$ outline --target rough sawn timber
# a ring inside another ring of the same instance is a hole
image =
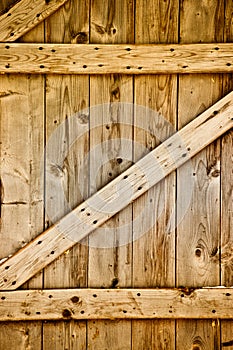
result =
[[[28,290],[22,291],[0,292],[0,321],[39,320],[57,320],[72,319],[76,320],[95,319],[154,319],[158,318],[175,319],[180,318],[233,319],[233,292],[232,288],[205,288],[203,289],[190,290],[176,289],[65,289],[43,290]]]
[[[139,74],[206,73],[229,73],[233,71],[233,45],[228,43],[222,44],[181,44],[148,45],[106,44],[81,44],[77,45],[71,44],[8,44],[0,44],[0,73],[30,73],[41,74],[45,73],[72,74],[106,74],[110,73]]]
[[[233,92],[231,92],[175,134],[169,138],[146,156],[72,211],[62,219],[58,223],[42,233],[34,240],[28,244],[0,266],[0,286],[1,290],[10,290],[15,289],[26,281],[76,243],[85,237],[141,195],[216,139],[232,128],[233,124]]]
[[[52,0],[48,1],[42,0],[19,0],[14,6],[7,10],[4,14],[0,16],[0,42],[11,42],[16,40],[22,36],[41,22],[53,13],[64,4],[67,0]]]

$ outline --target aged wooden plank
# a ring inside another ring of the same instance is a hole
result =
[[[13,254],[17,249],[33,239],[36,235],[44,229],[43,182],[41,162],[43,158],[44,134],[43,130],[44,126],[43,104],[44,100],[44,77],[37,75],[33,76],[19,75],[14,74],[8,77],[3,75],[0,79],[1,103],[1,156],[3,156],[1,163],[2,193],[1,232],[0,259],[8,254]],[[0,348],[7,350],[14,349],[23,350],[26,348],[35,347],[39,348],[41,341],[41,322],[18,322],[16,323],[0,323]],[[34,41],[42,41],[44,36],[43,25],[41,24],[29,33],[26,38],[21,38],[27,42]],[[40,273],[21,288],[42,288],[42,274]]]
[[[219,274],[219,261],[215,256],[218,251],[220,239],[220,145],[219,140],[198,154],[192,161],[192,169],[186,166],[177,170],[177,217],[180,217],[185,202],[190,202],[181,222],[177,228],[177,286],[183,285],[188,287],[211,286],[220,285]],[[224,0],[217,0],[191,3],[187,0],[182,0],[180,10],[180,44],[203,43],[214,43],[218,48],[218,42],[223,42]],[[200,113],[222,96],[222,79],[221,75],[203,75],[179,76],[178,125],[179,129],[192,120],[194,114]],[[177,348],[195,348],[199,343],[199,348],[219,349],[219,336],[220,324],[215,324],[212,328],[212,323],[201,320],[187,321],[177,321]],[[192,195],[187,196],[188,184],[193,180],[193,191]]]
[[[188,319],[206,318],[207,319],[233,319],[233,288],[206,288],[193,290],[183,289],[85,289],[59,289],[33,290],[0,292],[0,321],[35,320],[60,320],[111,319],[155,319],[160,318],[173,319],[177,318]]]
[[[233,49],[232,45],[228,43],[222,44],[193,44],[145,45],[134,45],[122,44],[106,45],[102,44],[95,45],[51,44],[0,44],[0,73],[15,73],[15,72],[40,74],[47,73],[72,74],[102,74],[113,73],[136,74],[166,74],[179,73],[183,74],[192,73],[228,73],[233,71]]]
[[[47,149],[46,176],[45,208],[48,226],[58,220],[88,197],[88,164],[85,160],[87,156],[89,140],[89,115],[88,111],[89,99],[89,79],[87,75],[72,75],[68,76],[50,75],[46,77],[46,139],[48,144],[53,136],[63,125],[63,132],[57,134],[56,141],[54,146],[52,160]],[[46,41],[54,43],[69,43],[78,44],[88,42],[89,30],[89,1],[78,1],[74,0],[67,3],[46,21]],[[82,288],[87,287],[88,253],[87,242],[80,242],[67,251],[44,270],[44,288]],[[53,346],[56,350],[71,349],[80,350],[86,348],[86,321],[71,322],[47,322],[43,324],[43,350],[51,350],[51,339],[53,339]],[[82,136],[70,146],[69,141],[74,135],[74,115],[79,111],[82,116],[75,121],[76,129]],[[61,170],[57,166],[63,154],[67,155]],[[59,191],[61,183],[63,191]]]
[[[21,350],[30,349],[37,350],[41,349],[41,331],[40,322],[19,322],[1,322],[0,343],[1,349],[8,350],[14,349]]]
[[[133,286],[137,288],[170,287],[175,287],[175,229],[171,226],[172,216],[175,212],[175,172],[155,186],[133,203],[133,235],[134,240],[133,249]],[[135,146],[140,143],[141,147],[134,146],[134,162],[139,159],[157,145],[176,128],[177,81],[176,75],[143,75],[135,77],[135,86],[134,139]],[[178,20],[179,2],[158,0],[154,1],[136,0],[135,39],[135,44],[173,44],[178,42]],[[132,322],[132,349],[175,349],[175,320],[136,320]],[[156,119],[151,110],[161,114],[170,124],[170,130],[162,123],[157,123]],[[144,114],[137,105],[145,106]]]
[[[95,75],[90,77],[90,155],[90,194],[94,193],[126,169],[132,164],[133,132],[133,76],[112,74],[103,76]],[[88,287],[124,287],[131,287],[132,231],[131,215],[132,207],[130,205],[89,236],[89,250]],[[90,19],[91,24],[90,43],[95,44],[95,48],[100,44],[115,44],[132,43],[134,39],[134,6],[133,1],[124,0],[118,1],[107,0],[103,1],[93,0],[91,4]],[[90,350],[101,349],[123,350],[131,349],[131,321],[100,321],[88,321],[88,342]],[[132,104],[129,108],[125,107],[126,103]],[[124,336],[121,335],[124,328]]]
[[[221,284],[227,286],[233,285],[233,207],[233,135],[233,131],[231,130],[221,139],[221,256]],[[233,41],[233,1],[225,1],[225,16],[224,37],[224,41],[229,42]],[[226,349],[233,349],[233,335],[232,337],[233,321],[225,321],[221,321],[221,338],[222,347],[226,346]],[[232,89],[233,89],[233,78],[232,74],[223,76],[223,92],[226,93]]]
[[[200,151],[227,131],[232,128],[233,124],[232,112],[233,108],[233,92],[231,92],[179,131],[165,141],[154,150],[99,191],[88,199],[67,215],[56,224],[44,232],[0,266],[0,287],[2,290],[7,289],[15,289],[35,274],[54,260],[77,242],[85,237],[153,186]]]
[[[33,28],[53,13],[60,7],[68,0],[51,0],[47,1],[43,0],[19,0],[15,5],[11,7],[7,10],[0,16],[0,42],[11,42],[16,40],[23,35]]]
[[[207,319],[201,320],[187,319],[185,320],[177,320],[177,343],[178,345],[177,349],[180,349],[180,346],[183,349],[212,349],[216,350],[220,349],[218,340],[219,336],[218,332],[220,323],[219,319],[205,320]]]

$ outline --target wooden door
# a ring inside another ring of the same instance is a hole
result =
[[[12,49],[26,56],[28,51],[19,44],[34,43],[40,59],[30,59],[30,68],[19,59],[22,69],[16,73],[15,61],[1,65],[0,87],[1,139],[1,232],[0,259],[2,263],[57,221],[147,154],[175,132],[181,129],[232,90],[232,66],[231,45],[223,46],[233,41],[233,1],[144,0],[68,1],[50,1],[50,11],[40,2],[44,12],[34,14],[21,34],[20,9],[28,8],[29,13],[36,5],[25,0],[18,1],[15,32],[18,46],[10,46],[14,35],[4,33],[2,50],[11,56]],[[2,290],[0,295],[0,349],[61,349],[170,350],[233,349],[233,331],[231,299],[232,272],[232,132],[231,129],[149,190],[81,241],[73,245],[65,239],[58,254],[51,242],[47,266],[15,292]],[[201,54],[196,68],[183,64],[174,68],[172,62],[179,59],[179,48],[171,45],[193,44],[191,57],[195,55],[200,43],[209,44],[206,64],[202,67]],[[72,44],[70,50],[80,47],[83,62],[77,69],[78,51],[64,70],[58,61],[51,59],[53,69],[47,67],[45,59],[59,50],[59,46],[50,47],[45,44]],[[134,67],[134,44],[158,45],[165,56],[161,62],[144,69],[143,47],[140,46],[141,64]],[[120,45],[121,58],[132,54],[132,63],[112,71],[102,59],[103,44]],[[6,0],[0,4],[0,10],[9,22],[15,12],[14,1]],[[90,66],[82,44],[90,45],[98,63],[96,69]],[[137,311],[142,304],[141,316],[133,317],[127,315],[129,305]],[[6,313],[8,300],[15,307],[18,317]],[[43,251],[43,244],[39,239],[36,249]],[[150,310],[150,301],[158,309]],[[116,307],[111,315],[111,306]]]

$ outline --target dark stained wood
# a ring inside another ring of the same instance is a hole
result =
[[[16,0],[2,0],[0,3],[0,14],[4,13],[7,10],[18,1]]]

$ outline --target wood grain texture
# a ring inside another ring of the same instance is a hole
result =
[[[193,191],[188,209],[185,214],[181,223],[177,228],[177,286],[214,286],[220,284],[219,275],[219,260],[217,256],[220,242],[220,145],[219,140],[199,153],[192,161],[193,172],[185,166],[178,170],[177,185],[177,216],[181,212],[188,187],[187,182],[193,179]],[[186,0],[181,0],[180,5],[180,44],[201,43],[215,43],[216,47],[223,41],[224,13],[224,1],[211,0],[190,2]],[[179,129],[193,118],[193,113],[198,114],[222,96],[222,79],[220,75],[210,74],[206,75],[195,75],[179,76],[178,124]],[[216,328],[206,321],[194,321],[189,322],[177,321],[177,348],[184,348],[184,333],[185,335],[185,348],[219,349],[220,341],[220,323]]]
[[[43,268],[53,261],[64,252],[97,228],[160,181],[216,139],[227,131],[232,128],[233,124],[232,114],[233,104],[233,91],[168,139],[115,179],[68,214],[55,225],[48,229],[6,261],[1,264],[0,269],[0,288],[4,290],[7,289],[15,289]]]
[[[9,10],[16,2],[18,0],[2,0],[0,4],[0,13],[2,14]]]
[[[29,349],[36,350],[41,349],[41,327],[38,327],[40,322],[33,322],[18,322],[17,323],[11,322],[1,322],[0,343],[1,349],[7,350],[11,350],[13,348],[21,350]]]
[[[194,44],[146,45],[118,44],[110,45],[98,44],[94,45],[52,44],[8,44],[0,44],[0,73],[16,73],[14,72],[42,74],[48,73],[69,74],[105,74],[112,73],[135,74],[167,74],[178,73],[182,74],[197,73],[229,73],[233,71],[233,50],[232,45],[228,43],[210,44]]]
[[[0,292],[0,321],[28,320],[63,320],[108,319],[112,320],[117,319],[172,319],[176,318],[189,319],[201,318],[212,319],[233,319],[233,297],[232,288],[223,288],[186,289],[89,289],[55,289]]]
[[[22,36],[33,28],[53,13],[68,0],[52,0],[48,1],[42,0],[21,0],[16,2],[16,4],[9,8],[9,10],[6,9],[0,17],[0,42],[11,42],[16,40]]]
[[[1,100],[3,109],[1,113],[1,135],[2,149],[1,156],[4,155],[4,161],[1,160],[1,174],[5,181],[3,181],[3,191],[6,201],[10,205],[4,205],[4,210],[1,216],[1,254],[12,254],[17,249],[16,246],[23,246],[44,229],[43,196],[43,173],[44,117],[43,102],[44,104],[44,78],[40,76],[15,75],[1,77],[0,81],[2,96]],[[36,349],[40,346],[41,340],[41,322],[16,322],[10,324],[6,323],[0,323],[0,348],[7,350],[15,348],[22,350],[26,348]],[[43,25],[42,23],[21,39],[22,41],[33,42],[43,41],[44,35]],[[30,288],[42,288],[42,273],[38,273],[35,277],[22,286],[23,289]],[[2,200],[5,201],[3,196]]]
[[[232,194],[233,186],[233,131],[231,130],[221,139],[221,257],[221,284],[227,286],[233,285],[233,192]],[[224,38],[225,42],[233,42],[233,1],[230,0],[225,2],[225,15]],[[226,321],[221,321],[221,340],[222,348],[232,350],[233,348],[233,337],[232,333],[233,325],[232,321]],[[231,74],[223,76],[223,94],[233,89],[233,78]]]
[[[134,237],[133,252],[133,287],[164,287],[175,286],[175,231],[170,224],[172,213],[175,209],[175,174],[173,173],[133,203],[133,216],[135,224],[133,230]],[[134,142],[144,147],[134,147],[134,161],[140,159],[145,153],[154,148],[168,136],[171,131],[166,123],[158,122],[152,112],[161,114],[174,131],[176,127],[176,119],[177,79],[175,75],[144,75],[135,77],[135,102],[136,106],[134,114]],[[178,1],[168,2],[157,0],[149,3],[144,0],[136,1],[135,38],[135,44],[161,45],[178,42],[178,14],[179,6]],[[175,349],[175,322],[166,320],[146,321],[133,321],[132,336],[132,349]],[[139,105],[145,106],[144,114],[137,106]],[[140,217],[140,224],[135,220]],[[173,46],[170,50],[174,50]]]
[[[88,76],[72,75],[68,76],[50,75],[46,77],[46,187],[45,210],[47,217],[47,224],[51,225],[70,211],[88,197],[88,164],[85,160],[88,152],[89,136],[89,80]],[[69,1],[46,21],[46,31],[45,35],[47,43],[63,43],[72,44],[78,47],[80,43],[87,43],[89,34],[89,1]],[[88,253],[87,242],[83,241],[67,251],[44,270],[44,288],[78,288],[87,286]],[[69,349],[80,350],[86,348],[86,322],[46,322],[43,326],[43,349],[51,349],[51,345],[58,350]],[[69,143],[72,138],[72,145]],[[78,112],[80,117],[76,117]]]
[[[103,76],[97,75],[90,77],[90,153],[95,156],[90,157],[90,191],[91,195],[129,167],[132,163],[133,115],[133,107],[126,109],[122,103],[133,103],[133,79],[131,75],[112,74]],[[131,273],[132,245],[123,243],[131,242],[132,235],[131,206],[129,206],[89,236],[89,254],[88,287],[131,287]],[[134,38],[134,6],[133,1],[124,0],[120,1],[100,1],[92,0],[91,4],[90,19],[91,26],[90,37],[90,43],[94,45],[94,51],[99,54],[102,50],[95,50],[101,44],[119,44],[132,43]],[[121,322],[107,321],[88,321],[88,341],[90,350],[111,348],[113,350],[122,349],[126,350],[131,349],[131,322],[126,320]],[[126,151],[125,139],[128,139],[129,143]],[[124,328],[124,337],[120,336]],[[93,106],[101,104],[97,109]],[[106,102],[108,107],[103,107]]]
[[[220,349],[219,339],[219,335],[220,325],[219,320],[203,320],[199,319],[198,321],[193,320],[177,321],[177,341],[178,345],[177,349],[207,350],[212,349],[216,350]]]

